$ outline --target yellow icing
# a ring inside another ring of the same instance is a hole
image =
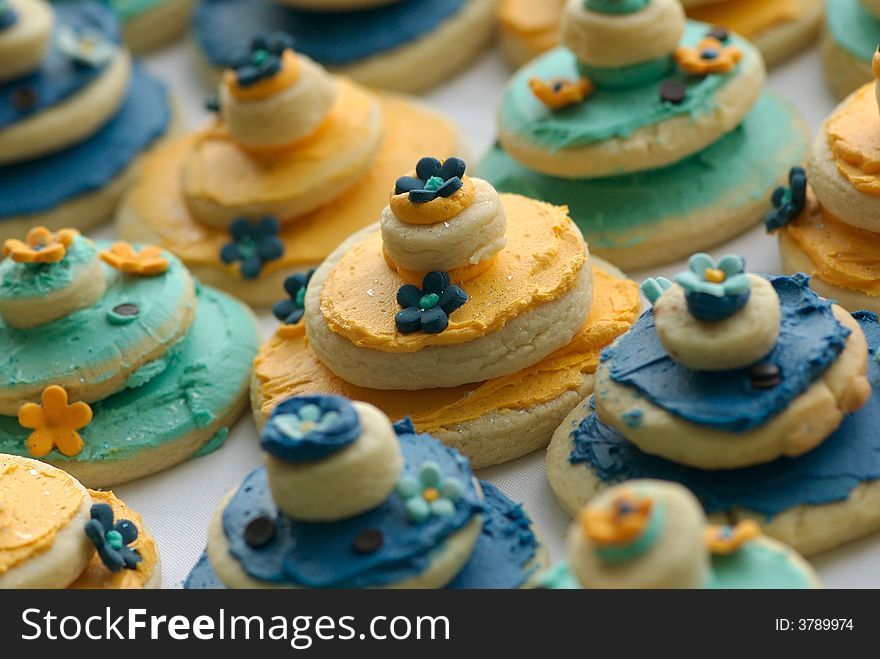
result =
[[[275,75],[270,78],[264,79],[248,87],[243,87],[238,84],[236,72],[230,70],[224,71],[224,83],[235,98],[244,101],[261,100],[272,96],[291,87],[299,79],[300,67],[298,57],[290,50],[285,50],[281,59],[281,70]]]
[[[529,51],[536,54],[550,49],[559,43],[559,22],[566,0],[502,0],[498,10],[498,18],[503,29],[514,34],[526,43]]]
[[[864,193],[880,195],[880,124],[880,119],[875,92],[875,83],[870,83],[857,90],[828,120],[825,125],[826,136],[839,173],[856,189]]]
[[[452,281],[464,283],[482,274],[495,264],[496,255],[474,264],[451,270],[448,273]],[[395,263],[383,248],[383,256],[388,266],[397,272],[403,281],[414,285],[421,286],[424,278],[427,273],[408,270],[402,268]]]
[[[688,16],[693,19],[715,25],[724,26],[748,38],[776,25],[800,18],[802,10],[799,0],[728,0],[724,2],[712,3],[687,10]]]
[[[808,199],[808,208],[793,222],[781,229],[795,240],[813,263],[816,275],[826,282],[845,288],[858,290],[873,296],[880,296],[880,234],[851,226],[841,221],[819,205],[812,193]]]
[[[360,347],[392,352],[415,352],[427,346],[462,344],[487,335],[502,328],[509,321],[535,307],[563,296],[573,288],[586,261],[586,250],[579,231],[568,216],[567,209],[511,194],[501,194],[501,199],[507,218],[507,245],[497,256],[493,267],[467,282],[468,301],[450,316],[448,328],[438,334],[419,333],[403,334],[396,330],[395,315],[400,309],[396,301],[397,291],[405,282],[398,272],[389,268],[382,254],[382,241],[380,232],[372,233],[348,251],[330,272],[321,292],[321,311],[330,329]]]
[[[129,508],[111,492],[90,491],[93,503],[106,503],[112,507],[115,520],[126,519],[134,523],[138,530],[138,539],[128,547],[138,551],[143,559],[134,570],[123,569],[115,573],[107,569],[96,552],[83,574],[68,588],[75,589],[140,589],[144,587],[157,565],[159,559],[155,541],[145,532],[141,516]]]
[[[388,204],[388,192],[400,174],[427,152],[443,157],[453,155],[459,148],[458,133],[452,124],[401,96],[384,95],[379,97],[384,117],[384,135],[379,151],[371,165],[365,169],[355,185],[325,207],[282,226],[280,236],[286,247],[282,258],[264,264],[263,272],[266,276],[279,269],[304,268],[319,263],[346,237],[377,221],[382,210]],[[132,189],[129,202],[150,231],[157,234],[160,244],[176,254],[188,265],[212,265],[235,274],[238,268],[223,264],[219,259],[220,250],[229,240],[228,231],[205,226],[196,221],[189,212],[182,192],[181,170],[198,137],[190,135],[160,145],[144,162],[141,176]]]
[[[589,319],[570,344],[558,350],[540,362],[513,374],[492,380],[457,387],[416,391],[383,391],[357,387],[336,376],[320,362],[307,345],[302,324],[280,326],[274,335],[262,347],[255,361],[255,376],[263,398],[262,412],[265,416],[283,399],[290,396],[320,393],[339,395],[373,404],[395,420],[409,415],[420,432],[429,432],[477,419],[491,413],[524,409],[553,400],[565,392],[577,390],[582,384],[584,375],[594,373],[602,350],[634,323],[640,311],[639,290],[634,282],[615,277],[594,266],[593,300]]]
[[[448,198],[439,197],[429,202],[423,203],[414,203],[410,201],[408,193],[392,194],[390,201],[390,207],[395,216],[401,221],[408,224],[419,225],[434,224],[451,219],[472,205],[474,200],[475,188],[471,179],[467,176],[463,179],[461,188]],[[416,176],[414,171],[407,175]]]
[[[64,472],[49,466],[37,465],[33,461],[15,456],[3,455],[0,459],[0,574],[4,574],[11,568],[48,550],[52,545],[58,532],[70,523],[83,503],[84,492],[75,479]]]
[[[192,145],[183,168],[184,194],[189,198],[207,199],[218,205],[239,207],[254,203],[273,203],[305,192],[300,185],[304,181],[313,186],[315,169],[327,161],[350,162],[350,169],[362,168],[364,162],[353,154],[362,150],[361,145],[374,130],[378,100],[374,94],[344,79],[339,79],[337,99],[321,126],[312,134],[275,156],[259,156],[241,147],[222,124],[202,132]]]

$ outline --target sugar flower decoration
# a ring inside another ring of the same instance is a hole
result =
[[[528,84],[533,94],[546,106],[550,109],[556,111],[581,103],[594,93],[595,85],[589,80],[585,78],[570,80],[559,78],[547,82],[539,78],[531,78]]]
[[[630,493],[626,493],[614,499],[610,507],[590,506],[584,509],[579,517],[581,531],[586,539],[599,546],[628,544],[640,537],[647,529],[654,505],[651,499],[637,496]]]
[[[708,526],[704,532],[704,540],[711,553],[718,555],[726,555],[734,553],[747,542],[761,536],[759,524],[752,520],[744,520],[739,522],[734,526]]]
[[[18,18],[16,13],[11,6],[9,0],[0,0],[0,32],[10,27],[16,23]]]
[[[263,80],[271,78],[280,72],[282,68],[282,57],[285,50],[292,49],[294,44],[292,37],[282,32],[276,32],[271,34],[257,37],[252,41],[249,49],[233,58],[232,67],[235,73],[238,85],[244,88],[252,86]]]
[[[58,29],[56,36],[56,42],[57,48],[77,65],[85,67],[98,68],[103,66],[111,60],[117,49],[116,45],[99,32],[94,30],[79,30],[67,25],[61,25]]]
[[[137,250],[129,243],[120,241],[113,244],[109,250],[101,251],[99,255],[104,262],[123,273],[141,276],[155,276],[166,272],[169,266],[169,260],[163,256],[163,250],[156,246],[146,246]]]
[[[443,162],[435,158],[425,157],[418,162],[415,177],[405,176],[398,179],[395,186],[395,195],[408,193],[409,200],[414,203],[427,203],[440,197],[447,198],[451,196],[461,188],[463,184],[462,180],[466,170],[466,163],[458,158],[450,158]]]
[[[293,463],[314,461],[328,457],[348,446],[359,438],[361,431],[359,416],[351,403],[342,397],[326,395],[291,397],[281,402],[272,412],[261,437],[261,445],[266,452],[279,459]]]
[[[85,524],[85,533],[96,549],[104,565],[112,572],[118,572],[123,569],[134,570],[143,559],[138,552],[128,546],[138,539],[138,531],[136,525],[132,522],[124,519],[114,522],[114,512],[110,505],[101,503],[93,505],[90,512],[91,520]]]
[[[774,207],[765,217],[765,226],[768,231],[775,231],[786,225],[797,217],[804,209],[806,205],[806,198],[807,178],[805,170],[800,167],[793,167],[789,174],[789,187],[779,186],[772,194],[771,201]]]
[[[720,41],[713,37],[705,37],[696,48],[682,46],[676,49],[674,56],[676,62],[681,69],[688,73],[702,76],[710,74],[721,74],[731,72],[742,58],[742,52],[734,46],[726,46]]]
[[[436,334],[445,330],[448,325],[450,314],[465,304],[468,298],[466,292],[457,286],[453,285],[447,272],[431,272],[425,275],[422,288],[407,283],[397,291],[397,302],[404,309],[395,315],[396,328],[402,333],[410,333],[421,331],[431,334]]]
[[[58,263],[65,257],[67,250],[80,233],[74,229],[62,229],[54,234],[44,227],[34,227],[28,233],[24,242],[17,239],[8,239],[3,245],[3,255],[19,263]]]
[[[656,278],[650,278],[646,280],[640,285],[640,289],[652,305],[660,298],[665,291],[672,287],[673,282],[664,277],[658,277]]]
[[[68,404],[68,394],[62,386],[52,385],[43,390],[41,397],[42,405],[34,403],[26,403],[19,408],[18,419],[20,426],[33,430],[27,440],[27,449],[33,457],[44,457],[55,447],[65,456],[74,456],[80,453],[84,445],[84,441],[77,431],[87,426],[92,421],[92,411],[89,405],[83,402]]]
[[[440,467],[435,462],[425,461],[421,466],[417,477],[409,475],[402,476],[398,482],[396,488],[397,493],[404,501],[407,518],[414,523],[422,523],[426,521],[433,515],[440,517],[449,517],[454,514],[456,502],[463,496],[464,490],[462,483],[457,478],[444,476]]]
[[[273,217],[265,217],[257,224],[253,224],[246,219],[235,220],[230,226],[231,242],[223,246],[220,255],[221,260],[226,264],[240,263],[240,275],[246,279],[254,279],[258,277],[266,263],[281,258],[284,252],[284,245],[278,236],[280,228],[278,221]]]
[[[296,273],[287,277],[284,283],[284,287],[289,299],[279,301],[273,305],[273,313],[278,320],[289,325],[298,323],[304,317],[304,302],[308,285],[315,270],[311,269],[304,273]]]
[[[746,305],[750,295],[751,283],[744,271],[745,263],[742,257],[734,255],[726,255],[716,264],[708,254],[698,253],[689,258],[689,271],[677,275],[674,280],[684,288],[689,311],[698,320],[712,322],[723,320],[731,316]]]

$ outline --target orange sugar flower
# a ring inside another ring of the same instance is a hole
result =
[[[21,263],[57,263],[63,259],[67,249],[79,233],[76,229],[63,229],[54,234],[46,228],[41,226],[32,228],[28,233],[25,241],[14,239],[6,240],[3,247],[3,255],[10,257],[13,261]]]
[[[610,546],[627,544],[642,536],[648,528],[653,508],[653,500],[627,493],[616,498],[612,503],[611,507],[589,506],[582,511],[579,517],[579,521],[584,537],[599,546]]]
[[[590,80],[583,78],[573,81],[561,78],[546,82],[538,78],[532,78],[528,81],[532,93],[549,108],[553,110],[560,110],[575,104],[581,103],[595,91],[595,86]]]
[[[735,552],[745,543],[758,537],[761,533],[759,525],[754,520],[742,520],[734,526],[709,526],[705,529],[704,536],[705,543],[712,553],[718,555],[727,555]]]
[[[35,457],[43,457],[56,447],[65,456],[74,456],[80,453],[84,445],[84,441],[77,431],[88,425],[92,419],[92,411],[89,405],[83,402],[68,404],[68,394],[62,386],[52,385],[44,389],[41,396],[42,405],[34,403],[26,403],[19,408],[18,418],[20,426],[34,430],[27,439],[27,450]]]
[[[101,259],[114,268],[124,273],[146,276],[152,276],[164,273],[168,269],[169,263],[167,259],[162,256],[162,249],[155,246],[143,247],[140,251],[136,251],[132,245],[126,242],[115,242],[110,249],[100,252]]]
[[[731,46],[724,46],[721,41],[713,37],[705,37],[696,48],[682,46],[676,49],[674,56],[676,62],[681,69],[689,74],[700,75],[728,73],[734,69],[742,57],[742,53],[738,48]]]

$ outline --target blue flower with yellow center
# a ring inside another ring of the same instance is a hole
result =
[[[143,559],[137,551],[127,546],[136,541],[138,537],[137,527],[130,520],[121,520],[114,522],[114,514],[111,505],[101,503],[93,505],[90,512],[91,520],[85,524],[85,533],[95,547],[104,565],[112,572],[117,572],[123,569],[135,569]]]
[[[448,326],[449,315],[466,303],[468,297],[465,291],[451,283],[448,273],[442,272],[430,272],[424,276],[422,289],[409,283],[402,286],[397,293],[397,302],[404,309],[395,315],[396,328],[402,333],[411,333],[421,331],[434,334],[442,332]]]
[[[58,29],[55,39],[57,48],[78,66],[85,67],[98,68],[108,63],[117,51],[117,46],[98,31],[87,29],[78,30],[66,25],[61,25]]]
[[[278,459],[293,463],[309,462],[326,458],[350,445],[359,438],[361,431],[359,416],[353,405],[342,397],[326,395],[290,397],[284,400],[274,409],[265,426],[261,438],[262,448],[268,453]]]
[[[278,221],[272,217],[264,217],[257,225],[253,224],[246,219],[235,220],[230,226],[231,242],[223,246],[220,255],[221,260],[226,264],[240,263],[240,272],[242,277],[246,279],[255,279],[259,276],[265,263],[281,258],[284,252],[284,245],[278,236],[280,228]]]

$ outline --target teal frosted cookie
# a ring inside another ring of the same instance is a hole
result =
[[[838,98],[843,98],[861,86],[875,79],[871,69],[871,61],[880,39],[880,4],[875,0],[826,0],[826,12],[825,25],[821,39],[821,55],[826,78],[829,86]]]
[[[686,489],[676,484],[649,480],[633,480],[611,488],[581,510],[567,537],[568,560],[539,575],[537,587],[555,589],[604,588],[794,589],[819,588],[818,578],[810,565],[794,551],[780,542],[762,536],[757,524],[748,520],[732,526],[708,526],[698,501]]]
[[[5,259],[0,266],[0,332],[7,356],[0,368],[0,452],[43,459],[71,473],[91,488],[107,487],[165,469],[194,454],[218,447],[245,406],[251,363],[259,343],[253,315],[244,305],[210,288],[200,286],[176,257],[156,247],[90,241],[71,229],[53,233],[41,227],[30,231],[26,241],[8,240],[4,246]]]

